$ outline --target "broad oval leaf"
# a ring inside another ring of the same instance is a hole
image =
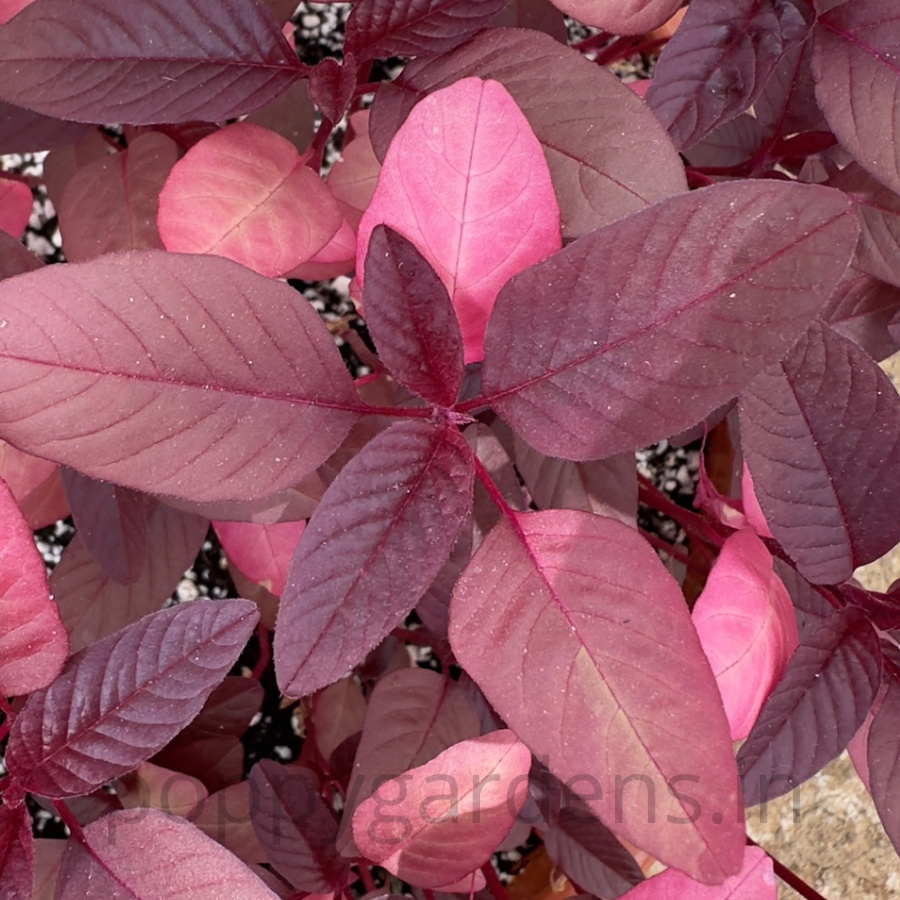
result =
[[[787,793],[812,776],[843,751],[862,723],[875,698],[881,679],[881,654],[878,636],[866,617],[858,608],[849,607],[837,611],[800,644],[790,660],[782,678],[765,703],[755,724],[737,756],[746,806],[754,806]]]
[[[226,120],[257,109],[286,89],[306,72],[261,0],[227,0],[212,7],[200,0],[144,0],[137,6],[110,0],[96,0],[87,6],[63,0],[41,0],[30,5],[0,29],[0,98],[50,116],[85,122],[144,124]]]
[[[68,465],[90,476],[154,493],[168,493],[194,500],[253,499],[296,484],[337,449],[356,417],[351,408],[361,405],[339,353],[314,309],[290,288],[221,258],[146,251],[109,255],[86,263],[47,267],[0,283],[0,436],[25,451]]]
[[[329,189],[318,175],[304,163],[291,141],[268,129],[244,122],[227,126],[198,142],[174,165],[159,196],[158,226],[165,248],[173,252],[218,254],[240,263],[270,278],[282,276],[313,257],[337,233],[343,218]]]
[[[510,277],[561,247],[559,212],[545,158],[528,122],[506,89],[499,82],[467,78],[429,95],[416,105],[392,140],[380,172],[375,193],[359,224],[356,275],[365,289],[363,270],[371,234],[377,224],[386,224],[412,242],[437,273],[449,293],[461,327],[467,363],[480,360],[485,326],[498,291]]]
[[[156,612],[70,658],[60,676],[47,688],[31,694],[13,724],[5,757],[15,793],[26,791],[53,798],[82,795],[131,770],[158,751],[198,714],[208,695],[228,672],[254,629],[258,616],[255,606],[247,600],[197,601]]]
[[[739,870],[743,849],[743,831],[729,730],[714,679],[695,632],[682,593],[652,549],[629,525],[579,511],[554,511],[508,514],[489,534],[458,581],[451,604],[449,637],[455,654],[498,713],[555,775],[570,786],[613,831],[660,860],[708,883],[718,883]],[[622,805],[623,790],[637,780],[641,799]]]
[[[867,783],[883,826],[895,849],[900,853],[900,817],[896,803],[897,792],[900,787],[900,748],[898,744],[900,713],[900,669],[895,651],[886,662],[884,676],[884,694],[879,708],[875,711],[869,728],[866,755],[868,770]]]
[[[242,522],[221,521],[212,523],[228,558],[249,580],[260,584],[276,596],[280,596],[283,591],[291,558],[305,527],[305,521],[295,521],[266,524]]]
[[[297,546],[280,603],[274,645],[276,673],[281,691],[292,696],[302,697],[340,678],[386,636],[415,605],[446,561],[471,505],[474,476],[472,455],[463,437],[451,427],[438,427],[422,422],[408,421],[395,424],[374,438],[343,469],[325,493]]]
[[[239,897],[243,900],[274,900],[278,897],[239,859],[188,821],[153,809],[115,811],[84,827],[83,842],[72,840],[68,842],[60,865],[56,896],[87,897],[102,896],[111,900],[142,900],[146,898],[189,897],[193,900],[220,900],[224,897]]]
[[[798,642],[796,619],[788,591],[772,569],[772,557],[756,533],[749,529],[736,532],[727,537],[692,610],[692,619],[720,689],[733,740],[742,740],[748,735],[766,698],[781,676]]]
[[[778,359],[807,327],[846,268],[856,242],[857,226],[847,200],[837,191],[816,186],[756,181],[742,184],[723,184],[675,197],[582,238],[511,280],[501,291],[487,330],[482,381],[484,396],[471,404],[487,402],[531,445],[545,454],[576,460],[600,458],[637,448],[688,428],[743,389],[766,364]]]
[[[0,478],[0,696],[18,696],[43,688],[54,680],[61,670],[69,651],[68,638],[57,606],[50,594],[44,564],[35,546],[32,533],[6,483]]]
[[[875,178],[896,192],[900,192],[900,122],[896,115],[900,86],[900,71],[896,61],[900,48],[900,7],[891,0],[855,0],[835,5],[820,15],[817,20],[812,64],[818,101],[832,129],[844,148]]]
[[[455,744],[429,762],[382,784],[375,793],[358,806],[353,816],[353,838],[363,855],[415,886],[436,888],[458,881],[484,864],[511,828],[527,796],[527,776],[531,763],[531,752],[510,730],[501,730]]]
[[[649,32],[662,25],[681,7],[681,0],[550,0],[557,8],[586,25],[593,26],[615,34],[630,34],[639,35]]]
[[[894,473],[900,470],[900,397],[886,375],[863,350],[821,322],[814,323],[781,363],[769,367],[740,396],[740,418],[743,451],[765,519],[775,537],[810,582],[835,585],[849,578],[856,567],[871,562],[900,542],[900,519],[897,515]]]

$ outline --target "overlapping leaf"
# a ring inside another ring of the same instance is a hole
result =
[[[0,153],[19,153],[40,151],[66,145],[76,141],[88,132],[89,125],[43,116],[38,113],[0,101]]]
[[[31,191],[27,184],[6,178],[0,178],[0,231],[17,239],[21,236],[27,224],[32,211],[33,202]]]
[[[874,359],[880,361],[892,355],[900,348],[900,342],[890,335],[889,326],[892,318],[900,312],[900,288],[877,280],[852,267],[847,272],[824,309],[822,317],[834,330],[857,343]]]
[[[276,596],[280,596],[284,587],[291,558],[305,527],[305,522],[297,521],[268,524],[223,521],[214,523],[216,532],[229,559],[247,578],[263,586]]]
[[[583,23],[617,34],[634,34],[638,35],[651,31],[664,23],[674,14],[681,4],[680,0],[551,0],[559,9]]]
[[[0,28],[0,99],[50,116],[85,122],[151,123],[226,120],[257,109],[291,85],[305,71],[261,0],[227,0],[211,8],[201,0],[145,0],[138,5],[123,5],[113,0],[93,0],[75,5],[66,0],[37,0]]]
[[[409,420],[394,425],[374,438],[347,464],[327,490],[299,542],[280,604],[274,645],[276,672],[282,692],[301,697],[338,679],[375,647],[411,610],[446,561],[471,505],[474,465],[469,448],[457,430]]]
[[[713,678],[679,588],[649,546],[629,525],[578,511],[553,511],[507,515],[487,537],[456,585],[450,611],[450,640],[456,656],[499,714],[556,776],[579,790],[578,781],[587,782],[585,802],[616,833],[657,858],[707,883],[718,883],[739,870],[743,849],[736,776],[728,727]],[[655,798],[651,817],[641,802],[621,803],[623,780],[631,777]]]
[[[900,659],[895,649],[886,655],[884,695],[880,706],[875,713],[869,731],[867,746],[867,758],[869,778],[867,783],[883,826],[895,849],[900,853],[900,812],[896,804],[897,791],[900,787],[900,756],[898,744],[900,709]]]
[[[71,657],[62,673],[49,687],[31,694],[12,726],[5,761],[13,782],[6,797],[20,798],[23,791],[56,798],[85,794],[133,768],[160,749],[198,714],[207,696],[228,672],[253,630],[259,615],[252,603],[244,600],[198,601],[157,612]]]
[[[528,443],[545,454],[576,460],[599,458],[631,450],[687,428],[742,390],[763,367],[780,357],[809,324],[844,271],[856,242],[857,226],[847,200],[838,192],[817,186],[758,182],[719,185],[671,199],[584,237],[516,277],[501,290],[486,335],[482,381],[484,397]]]
[[[796,562],[801,573],[813,583],[836,584],[848,579],[857,566],[873,561],[900,541],[900,521],[896,514],[896,496],[891,474],[900,470],[900,398],[886,375],[858,346],[820,323],[814,324],[781,363],[764,370],[741,396],[740,412],[743,449],[760,504],[773,535]]]
[[[0,809],[0,875],[6,900],[33,900],[32,888],[34,865],[34,843],[30,813],[25,806],[14,808],[4,804]]]
[[[357,416],[346,409],[358,404],[351,379],[319,316],[292,289],[223,259],[149,251],[106,256],[86,263],[52,267],[0,282],[0,435],[21,449],[65,464],[91,476],[148,491],[173,494],[195,500],[252,499],[291,486],[313,470],[337,448]]]

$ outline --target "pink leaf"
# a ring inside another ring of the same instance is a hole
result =
[[[450,642],[458,659],[506,723],[559,778],[586,793],[583,800],[614,832],[659,859],[707,883],[719,883],[739,870],[744,842],[736,774],[729,731],[714,680],[680,590],[649,545],[631,527],[615,520],[572,510],[508,514],[489,534],[458,581],[450,608]],[[641,783],[640,800],[621,805],[623,778]],[[691,740],[672,740],[672,734],[691,735]],[[685,777],[695,785],[688,791],[681,782]]]
[[[0,479],[0,598],[0,695],[17,696],[43,688],[54,680],[61,670],[68,654],[68,639],[57,607],[50,595],[44,564],[34,544],[32,533],[24,519],[9,488]]]
[[[452,299],[463,335],[466,363],[481,359],[484,329],[498,291],[511,276],[561,247],[559,213],[542,149],[521,112],[504,87],[498,83],[470,77],[426,97],[414,109],[395,136],[384,161],[375,194],[359,225],[356,275],[363,287],[363,267],[373,227],[383,222],[411,241],[439,275]]]
[[[240,522],[214,522],[213,526],[229,559],[245,576],[263,586],[276,596],[280,596],[283,590],[290,561],[305,527],[305,522],[297,521],[265,525]]]
[[[28,222],[32,212],[33,201],[30,188],[25,183],[6,178],[0,178],[0,230],[17,239],[21,236]]]
[[[276,672],[281,691],[292,696],[304,696],[342,677],[388,634],[416,604],[447,559],[471,505],[474,466],[468,445],[456,430],[413,421],[398,422],[369,442],[330,485],[297,546],[280,604],[274,645]]]
[[[314,171],[304,164],[293,144],[273,131],[247,123],[237,123],[219,130],[195,144],[173,168],[159,197],[158,229],[167,250],[178,252],[215,254],[229,258],[270,277],[281,276],[310,259],[329,242],[341,226],[342,216],[328,188]]]
[[[733,740],[741,740],[747,736],[766,697],[780,678],[798,641],[797,627],[792,603],[786,589],[772,569],[772,557],[758,536],[751,529],[733,533],[726,539],[693,610],[692,617],[705,653],[709,660],[723,699]]]
[[[382,784],[373,795],[357,807],[353,817],[353,838],[364,856],[417,887],[435,888],[457,881],[484,864],[510,829],[525,800],[531,755],[527,747],[509,730],[501,730],[453,745],[429,762]]]
[[[16,793],[27,791],[54,798],[82,795],[132,769],[158,751],[198,713],[208,695],[230,669],[252,632],[259,615],[251,602],[243,600],[200,600],[157,612],[71,657],[61,675],[48,687],[31,695],[12,725],[5,761]]]
[[[0,24],[5,23],[32,2],[35,0],[3,0],[0,3]]]
[[[311,472],[338,447],[357,416],[351,409],[360,405],[351,378],[320,317],[293,289],[220,258],[147,251],[109,255],[86,263],[47,267],[0,283],[0,435],[23,450],[69,465],[88,475],[152,492],[169,493],[195,500],[253,499],[289,487]]]
[[[639,35],[650,31],[664,24],[677,10],[681,5],[681,0],[551,0],[556,7],[586,25],[593,26],[617,34],[632,34]]]
[[[276,900],[277,896],[241,861],[189,822],[156,810],[114,812],[85,827],[83,844],[73,839],[69,841],[61,863],[57,883],[57,896],[150,898],[155,897],[189,897],[193,900],[220,900],[224,897],[239,897],[243,900]]]
[[[156,808],[170,814],[188,817],[209,794],[204,782],[178,771],[164,768],[144,761],[134,771],[125,775],[116,782],[116,797],[124,809]]]
[[[370,203],[376,188],[381,165],[374,152],[368,132],[368,111],[361,111],[350,116],[354,129],[355,137],[343,147],[340,158],[334,164],[328,174],[327,182],[346,219],[353,228],[357,228],[363,213]]]
[[[0,29],[0,95],[4,100],[47,115],[89,122],[114,122],[134,124],[224,120],[258,109],[304,74],[304,69],[260,0],[227,1],[210,8],[201,0],[146,0],[137,7],[124,7],[115,0],[96,0],[88,6],[73,6],[68,0],[41,0],[28,6]]]
[[[33,900],[32,887],[35,861],[34,845],[30,812],[24,805],[15,808],[5,804],[0,807],[0,880],[3,886],[3,895],[6,900]]]

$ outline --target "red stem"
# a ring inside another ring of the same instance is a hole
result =
[[[259,648],[259,658],[252,672],[252,676],[259,681],[271,661],[271,649],[268,632],[268,630],[261,622],[257,624],[256,632]]]
[[[366,892],[375,891],[377,888],[368,866],[361,858],[357,863],[360,878],[362,881]]]
[[[514,512],[505,499],[493,481],[490,475],[477,457],[473,457],[476,469],[476,473],[482,485],[487,492],[491,499],[502,513],[507,516],[511,516]]]
[[[53,800],[52,805],[63,822],[68,828],[72,836],[82,844],[86,844],[82,829],[80,825],[63,800]]]
[[[572,49],[582,53],[590,51],[605,44],[615,36],[611,33],[602,31],[573,44]]]
[[[638,41],[632,36],[626,36],[618,39],[598,54],[593,62],[605,66],[630,57],[653,51],[666,44],[669,38],[659,38],[643,41]]]
[[[795,874],[768,851],[757,843],[748,835],[746,839],[748,844],[762,849],[772,859],[775,875],[791,887],[795,891],[806,900],[827,900],[822,895]]]
[[[492,897],[496,900],[508,900],[508,895],[490,861],[481,866],[481,871],[485,878]]]
[[[648,543],[655,548],[677,560],[687,567],[696,571],[705,577],[706,571],[681,548],[668,542],[659,536],[641,529],[641,534]]]
[[[657,488],[651,481],[644,476],[639,474],[639,499],[676,521],[693,538],[700,538],[717,549],[721,548],[724,539],[709,523],[697,514],[683,508],[670,499]],[[709,554],[701,544],[697,548],[709,558]]]

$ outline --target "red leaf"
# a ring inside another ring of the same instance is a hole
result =
[[[458,582],[451,602],[449,639],[456,655],[498,713],[554,774],[577,791],[589,785],[584,801],[615,832],[668,865],[713,884],[738,871],[744,845],[730,735],[716,686],[680,590],[649,545],[631,528],[618,521],[581,512],[553,511],[509,515],[488,535]],[[652,814],[639,802],[622,806],[623,779],[631,777],[647,787]],[[697,800],[687,796],[681,780],[696,782]],[[672,733],[703,736],[703,741],[672,741]]]
[[[237,522],[214,522],[213,526],[229,559],[247,578],[263,586],[276,596],[280,596],[283,591],[291,558],[305,527],[305,521],[296,521],[271,524],[260,524]]]
[[[215,254],[235,260],[264,275],[278,278],[314,256],[337,232],[343,219],[334,198],[320,177],[303,163],[293,144],[273,131],[247,123],[236,123],[214,133],[195,144],[173,168],[159,197],[159,232],[168,251]]]
[[[482,380],[485,399],[534,447],[547,455],[579,460],[600,458],[639,447],[689,427],[739,392],[767,364],[778,359],[806,328],[845,269],[856,241],[857,225],[844,197],[839,192],[816,186],[760,182],[718,185],[676,197],[586,236],[511,280],[501,291],[486,336]],[[554,284],[550,296],[541,286]]]
[[[24,183],[6,178],[0,178],[0,230],[18,240],[28,223],[32,211],[33,203],[31,189]]]
[[[61,670],[68,654],[68,639],[60,618],[59,611],[50,594],[44,564],[35,546],[31,530],[25,521],[7,484],[0,479],[0,598],[0,696],[18,696],[43,688],[54,680]]]
[[[411,242],[387,227],[378,224],[371,235],[365,265],[365,319],[382,362],[401,383],[428,401],[448,408],[455,403],[464,374],[462,335],[447,291],[432,267]]]
[[[551,0],[559,9],[586,25],[592,26],[617,34],[631,34],[640,35],[653,30],[668,21],[681,5],[681,0]]]
[[[390,91],[380,90],[372,112],[372,139],[379,157],[383,157],[389,138],[423,92],[445,87],[467,76],[496,79],[505,86],[525,116],[543,148],[561,212],[563,236],[571,239],[686,189],[684,167],[669,138],[647,105],[610,73],[546,35],[527,30],[497,29],[482,33],[457,50],[433,60],[412,61]]]
[[[326,459],[340,444],[357,415],[348,410],[360,403],[339,353],[317,313],[290,288],[222,259],[146,251],[110,255],[87,263],[48,267],[0,284],[0,435],[23,450],[69,465],[86,474],[139,489],[200,500],[251,499],[291,486]]]
[[[382,784],[374,794],[358,806],[353,816],[353,837],[363,855],[415,886],[434,888],[456,882],[483,865],[509,831],[526,798],[531,755],[527,747],[509,730],[500,730],[453,745],[431,761]]]
[[[856,567],[872,561],[900,542],[900,526],[892,477],[900,468],[900,397],[886,375],[859,347],[821,323],[814,323],[781,363],[766,369],[740,396],[740,416],[743,451],[763,513],[772,533],[809,581],[834,585],[848,579]]]
[[[131,770],[154,754],[197,715],[210,692],[222,679],[243,648],[259,617],[254,605],[246,600],[198,601],[157,612],[71,657],[62,673],[49,687],[31,694],[12,726],[5,760],[12,779],[11,790],[55,798],[82,795]]]
[[[900,8],[891,0],[855,0],[834,5],[820,15],[816,25],[812,69],[818,101],[832,129],[844,148],[874,177],[896,192],[900,191],[900,134],[896,111],[900,70],[896,58],[900,42]]]
[[[452,299],[463,335],[466,362],[481,360],[484,329],[499,288],[512,276],[560,247],[559,209],[540,146],[518,106],[500,83],[469,77],[432,94],[417,104],[393,139],[380,172],[377,189],[359,224],[356,273],[363,288],[363,266],[373,228],[382,222],[411,241],[438,274]]]
[[[292,696],[304,696],[338,679],[375,647],[411,610],[442,567],[462,527],[471,504],[474,466],[468,445],[457,431],[420,422],[398,422],[369,442],[329,486],[299,542],[280,603],[274,647],[276,671],[281,691]]]
[[[277,896],[241,861],[189,822],[156,810],[138,810],[113,812],[84,828],[84,844],[70,839],[60,865],[56,896],[89,897],[101,896],[118,898],[189,897],[193,900],[220,900],[224,897],[239,897],[243,900],[276,900]]]
[[[14,808],[5,804],[0,807],[0,875],[5,900],[33,900],[32,886],[34,869],[34,843],[30,812],[24,805]]]
[[[730,725],[732,740],[743,740],[750,731],[764,701],[781,676],[798,642],[797,627],[792,603],[786,589],[772,569],[772,557],[754,530],[743,530],[730,535],[725,541],[692,612],[692,619],[718,684]]]
[[[306,72],[261,0],[227,0],[211,8],[200,0],[149,0],[125,7],[114,0],[94,0],[89,6],[72,4],[67,0],[37,0],[0,29],[0,94],[4,100],[47,115],[87,122],[143,124],[226,120],[261,107]]]
[[[347,221],[353,229],[357,229],[363,213],[370,203],[376,187],[381,165],[374,153],[368,131],[368,110],[355,113],[349,117],[355,133],[354,138],[342,148],[341,155],[329,171],[327,182]]]
[[[322,893],[342,891],[353,878],[348,863],[338,854],[334,843],[338,825],[334,814],[319,796],[316,775],[310,770],[296,766],[282,766],[272,760],[261,760],[251,770],[249,780],[254,796],[252,826],[270,864],[297,890]]]

